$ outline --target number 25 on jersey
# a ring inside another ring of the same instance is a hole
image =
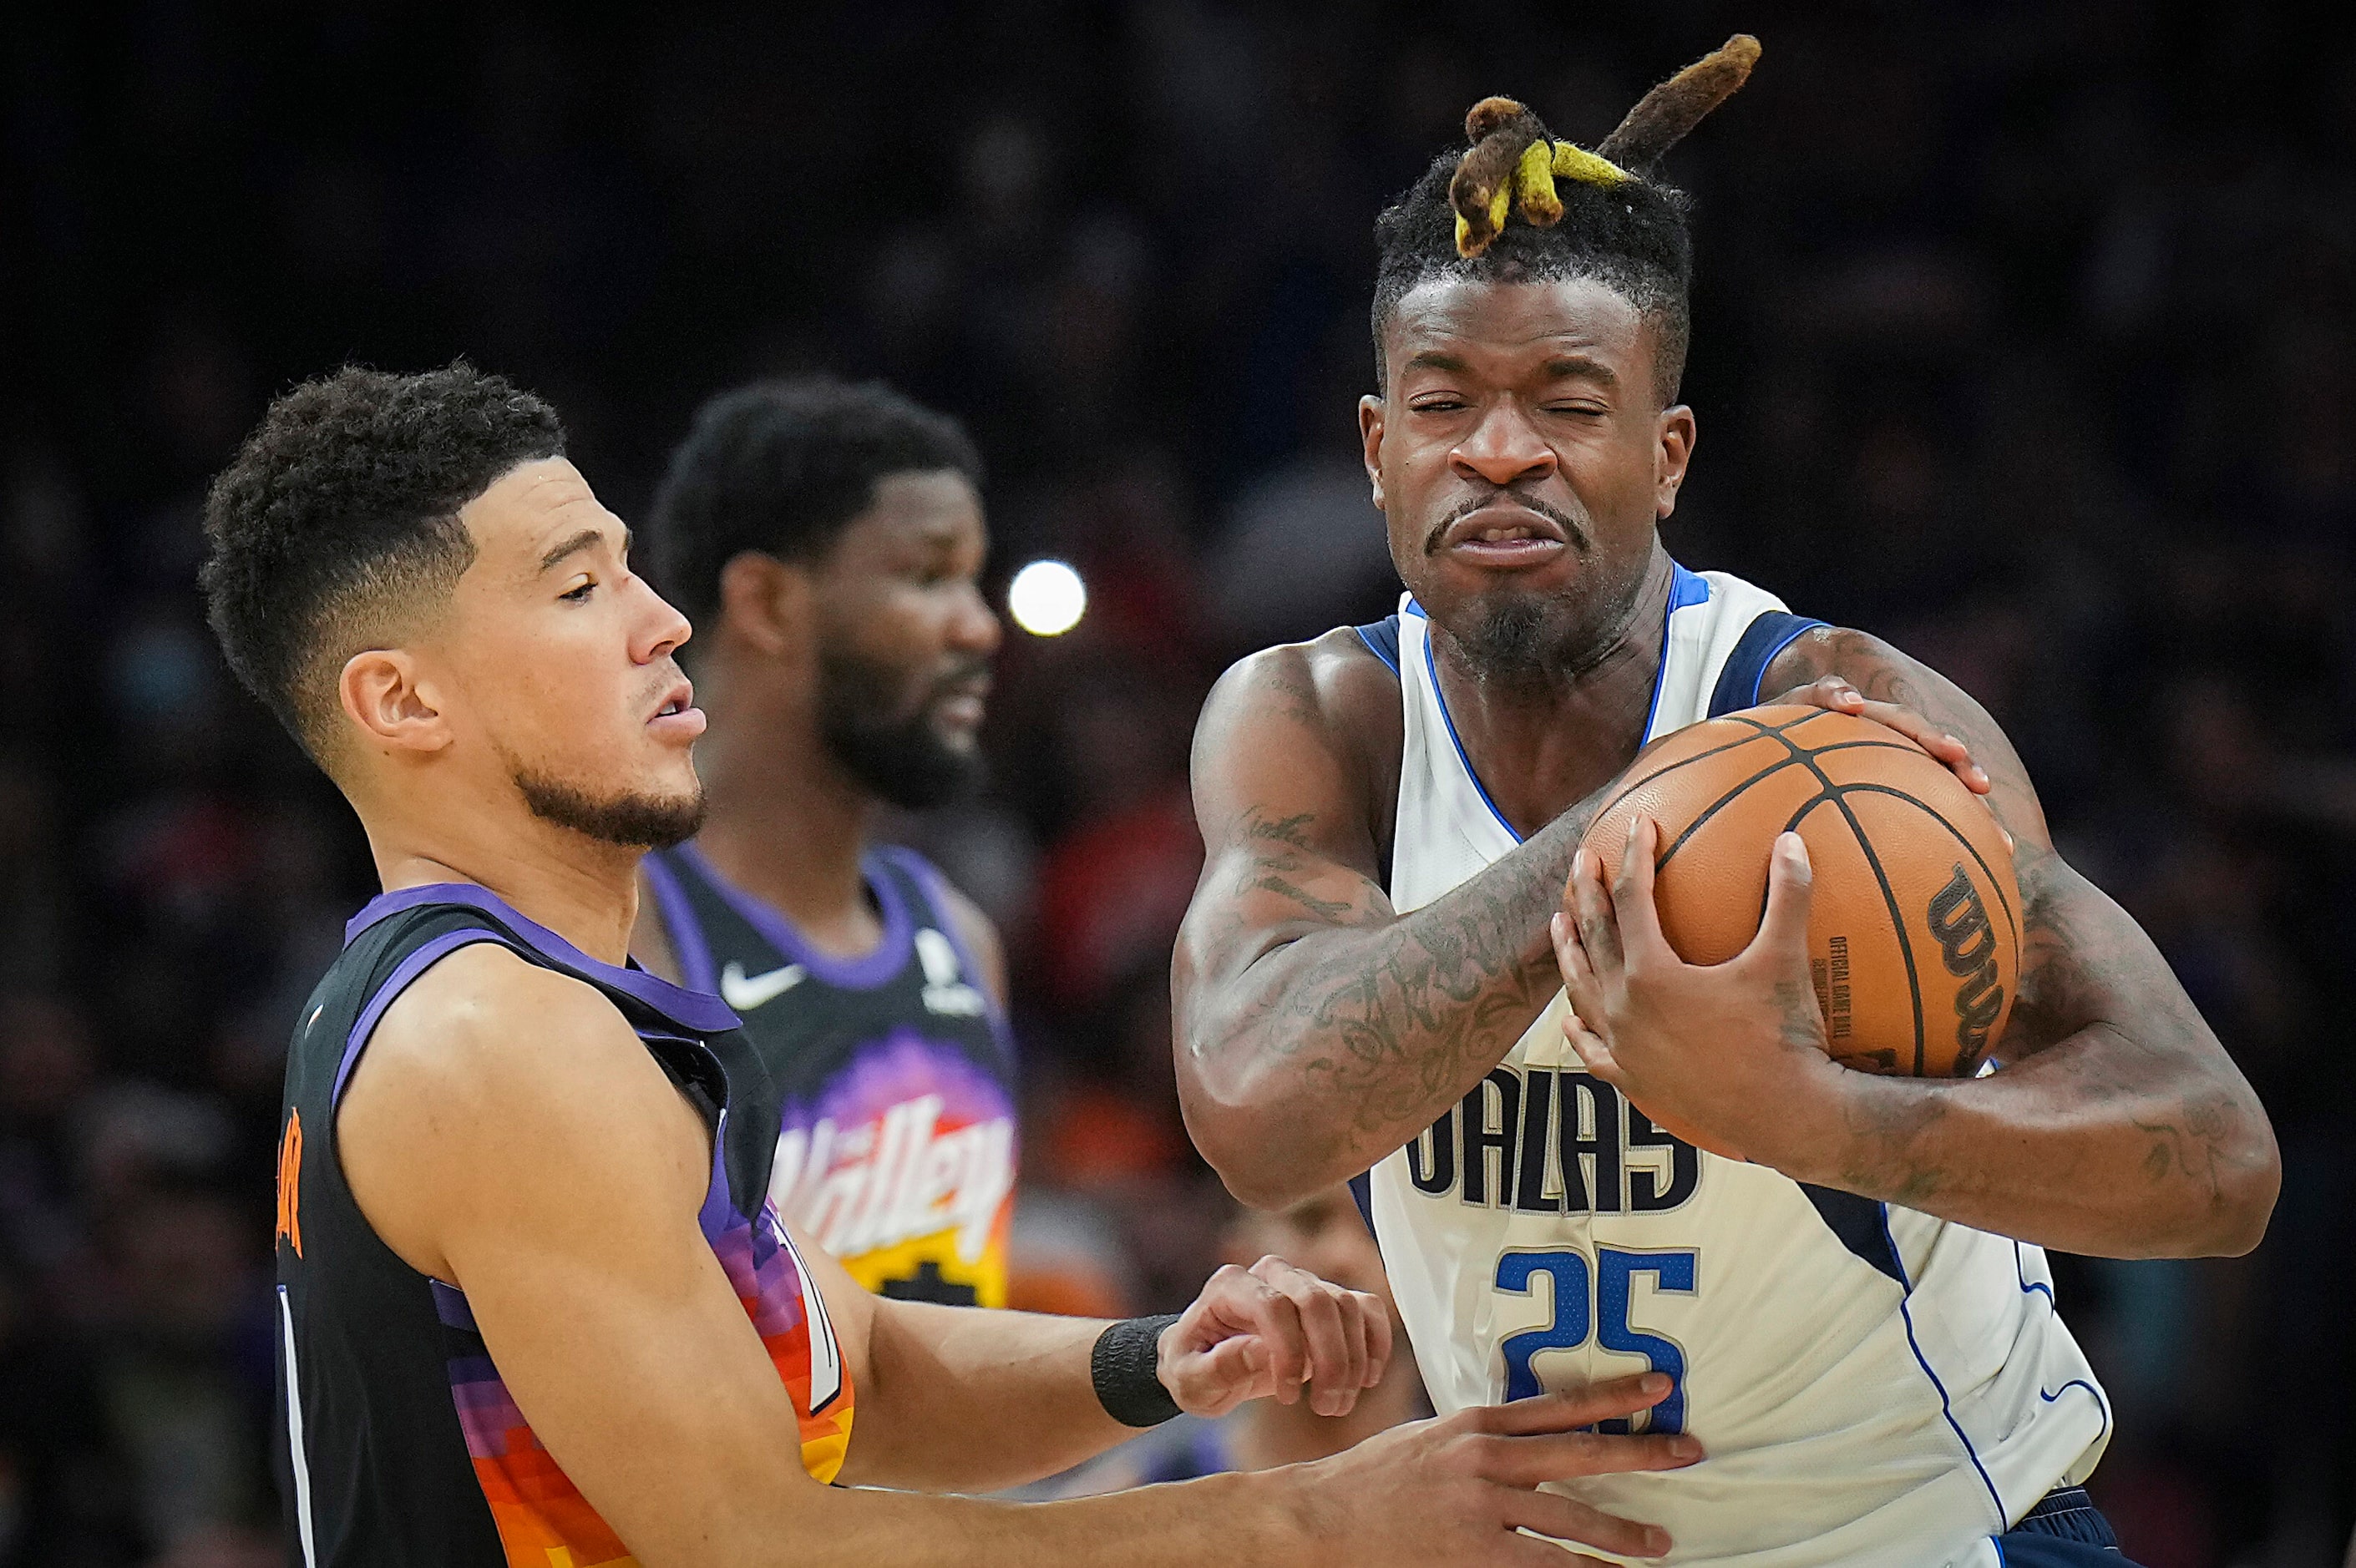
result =
[[[1606,1247],[1598,1249],[1593,1265],[1578,1251],[1512,1251],[1499,1257],[1494,1280],[1497,1290],[1527,1296],[1541,1275],[1551,1282],[1552,1318],[1547,1325],[1509,1336],[1499,1344],[1505,1370],[1504,1399],[1510,1401],[1541,1394],[1546,1389],[1532,1368],[1533,1358],[1541,1352],[1579,1349],[1592,1337],[1603,1350],[1646,1358],[1651,1368],[1671,1378],[1672,1391],[1649,1412],[1648,1431],[1675,1435],[1686,1430],[1685,1358],[1681,1347],[1665,1337],[1635,1330],[1629,1320],[1633,1279],[1639,1275],[1651,1275],[1655,1290],[1691,1294],[1696,1290],[1697,1255],[1694,1251],[1635,1252]],[[1632,1430],[1629,1419],[1600,1423],[1601,1432],[1625,1434]]]

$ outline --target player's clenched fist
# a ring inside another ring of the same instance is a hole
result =
[[[1324,1416],[1343,1415],[1354,1407],[1361,1392],[1380,1382],[1392,1347],[1388,1311],[1375,1296],[1331,1284],[1271,1254],[1247,1270],[1229,1264],[1218,1269],[1188,1311],[1161,1334],[1158,1375],[1182,1410],[1197,1416],[1218,1416],[1250,1399],[1271,1396],[1287,1404],[1297,1402],[1305,1384],[1312,1410]]]
[[[1565,1496],[1536,1489],[1543,1483],[1605,1474],[1682,1468],[1703,1457],[1700,1444],[1689,1435],[1610,1435],[1579,1429],[1649,1408],[1669,1393],[1669,1378],[1649,1373],[1575,1392],[1555,1392],[1395,1428],[1312,1468],[1324,1472],[1310,1494],[1323,1517],[1311,1520],[1312,1533],[1335,1542],[1332,1561],[1359,1568],[1393,1564],[1526,1564],[1533,1568],[1561,1568],[1567,1560],[1558,1549],[1516,1533],[1523,1529],[1569,1544],[1596,1547],[1622,1556],[1656,1557],[1668,1552],[1671,1539],[1658,1527],[1614,1517]]]

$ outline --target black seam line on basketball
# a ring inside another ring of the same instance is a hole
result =
[[[1951,834],[1972,858],[1985,874],[2015,933],[2015,946],[2018,953],[2020,932],[2019,919],[2004,894],[2001,880],[1996,877],[1989,864],[1976,847],[1942,813],[1910,794],[1889,785],[1862,782],[1843,786],[1847,791],[1888,795],[1914,805]]]
[[[1906,928],[1905,921],[1883,866],[1857,817],[1843,797],[1847,786],[1837,784],[1815,763],[1812,752],[1804,752],[1780,733],[1776,736],[1792,751],[1793,760],[1812,773],[1843,815],[1880,887],[1898,937],[1909,981],[1913,1008],[1915,1043],[1914,1077],[1922,1077],[1926,1027],[1920,980]]]
[[[1921,747],[1906,741],[1887,741],[1871,739],[1863,739],[1855,741],[1834,742],[1810,749],[1816,753],[1873,748],[1900,750],[1917,756],[1928,755]]]
[[[1781,737],[1784,731],[1834,712],[1834,710],[1809,707],[1809,710],[1795,717],[1770,725],[1750,717],[1741,710],[1719,716],[1721,720],[1738,722],[1748,726],[1760,734]],[[1794,704],[1789,706],[1809,706]]]
[[[1754,732],[1713,747],[1665,765],[1626,786],[1597,810],[1597,817],[1606,815],[1634,789],[1691,764],[1752,743],[1763,737]]]
[[[1769,763],[1766,767],[1734,784],[1694,818],[1655,859],[1655,874],[1665,868],[1669,859],[1701,827],[1741,795],[1778,772],[1793,765],[1793,758],[1788,756]]]

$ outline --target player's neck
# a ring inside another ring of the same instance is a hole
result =
[[[695,842],[700,852],[731,883],[776,907],[815,945],[835,956],[853,956],[872,950],[884,930],[865,887],[862,859],[877,808],[876,800],[833,760],[812,725],[805,737],[791,744],[776,740],[776,731],[717,724],[697,756],[707,791],[707,819]]]
[[[1244,1406],[1235,1420],[1229,1456],[1238,1469],[1258,1470],[1323,1458],[1344,1451],[1385,1430],[1420,1416],[1417,1381],[1397,1357],[1381,1384],[1365,1392],[1348,1415],[1323,1417],[1312,1411],[1306,1397],[1289,1406],[1266,1398]]]
[[[637,869],[643,850],[599,842],[575,831],[532,818],[487,836],[444,830],[431,837],[385,832],[370,824],[369,836],[382,887],[388,891],[440,882],[472,882],[486,888],[523,916],[552,931],[594,958],[617,965],[624,964],[637,906]]]
[[[1656,543],[1643,584],[1617,624],[1597,639],[1595,653],[1565,667],[1543,669],[1526,682],[1483,678],[1443,627],[1433,624],[1434,668],[1456,737],[1482,784],[1509,823],[1526,837],[1618,774],[1640,747],[1662,656],[1661,631],[1674,581],[1670,558]]]

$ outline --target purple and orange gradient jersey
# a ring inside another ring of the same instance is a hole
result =
[[[744,1021],[730,1048],[750,1050],[775,1088],[776,1144],[768,1192],[796,1232],[838,1259],[858,1283],[881,1295],[962,1305],[1003,1306],[1018,1148],[1014,1108],[1014,1062],[1005,1021],[957,933],[938,870],[908,850],[886,846],[867,855],[862,870],[884,931],[872,953],[845,960],[818,951],[782,912],[725,880],[691,844],[648,857],[646,878],[684,983],[719,994]]]
[[[279,1407],[287,1424],[281,1472],[291,1563],[302,1566],[434,1563],[465,1568],[584,1568],[633,1563],[631,1553],[540,1442],[500,1377],[461,1289],[411,1270],[371,1230],[344,1182],[335,1144],[335,1106],[376,1025],[394,997],[441,958],[470,944],[490,941],[599,988],[713,1125],[712,1174],[698,1222],[787,1390],[798,1419],[798,1455],[777,1456],[825,1483],[841,1469],[851,1432],[855,1393],[822,1299],[767,1196],[776,1112],[756,1084],[733,1100],[724,1066],[737,1020],[723,1003],[637,970],[602,965],[471,883],[406,889],[376,900],[348,926],[345,951],[314,993],[290,1053],[278,1204]]]

